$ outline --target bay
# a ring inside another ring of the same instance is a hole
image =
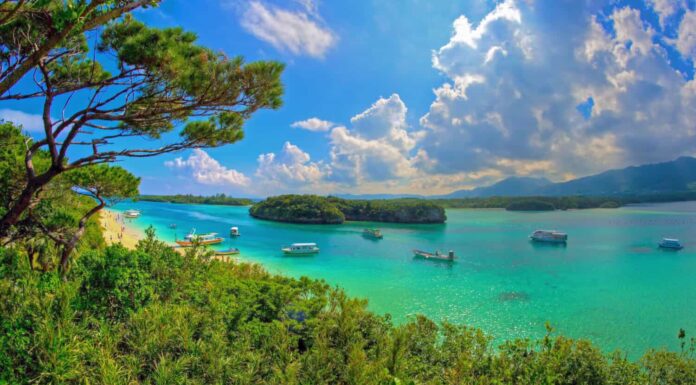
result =
[[[607,352],[619,348],[635,359],[649,348],[679,349],[677,334],[681,327],[691,336],[696,335],[696,202],[641,205],[612,209],[542,212],[509,212],[502,210],[447,210],[448,223],[440,225],[414,225],[355,222],[338,225],[296,225],[257,220],[248,216],[248,207],[193,205],[146,202],[124,202],[115,207],[116,212],[133,208],[142,210],[142,216],[130,222],[141,230],[153,225],[159,238],[168,242],[181,238],[193,227],[198,233],[217,232],[227,237],[230,226],[240,226],[241,237],[227,240],[219,248],[238,247],[241,251],[239,259],[262,264],[271,272],[294,277],[306,276],[326,280],[329,284],[343,288],[350,295],[369,299],[369,309],[379,313],[390,313],[397,323],[422,313],[438,322],[444,320],[481,328],[499,342],[514,338],[543,338],[547,320],[560,333],[571,337],[589,339]],[[528,236],[534,229],[558,229],[570,234],[567,247],[529,243]],[[413,248],[428,250],[454,250],[460,258],[454,264],[413,259]],[[322,250],[320,254],[308,257],[285,257],[279,248],[294,242],[316,242]],[[657,249],[657,241],[667,236],[680,238],[686,248],[677,252]],[[381,228],[385,239],[373,240],[361,236],[364,227]],[[177,224],[177,229],[170,229],[169,224]]]

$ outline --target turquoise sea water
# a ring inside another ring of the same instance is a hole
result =
[[[445,320],[479,327],[500,340],[521,337],[541,337],[545,334],[544,323],[548,320],[561,334],[588,339],[609,351],[619,348],[636,358],[649,347],[678,349],[677,331],[683,327],[691,337],[696,335],[696,202],[674,203],[616,209],[525,213],[500,210],[447,210],[448,222],[443,225],[406,225],[357,222],[340,225],[295,225],[256,220],[248,216],[248,207],[234,207],[137,202],[119,204],[117,211],[133,208],[142,209],[142,216],[131,223],[140,229],[153,225],[161,239],[168,241],[183,237],[193,226],[200,232],[217,232],[227,237],[230,226],[239,226],[242,236],[224,243],[220,248],[238,247],[241,251],[240,259],[261,263],[270,271],[295,277],[304,276],[324,279],[331,284],[342,287],[351,295],[369,299],[369,307],[376,312],[392,314],[397,323],[419,312],[435,320]],[[534,229],[557,229],[569,232],[569,244],[565,246],[531,244],[526,238]],[[460,259],[454,263],[413,260],[412,248],[455,250]],[[308,257],[284,257],[279,248],[294,242],[317,242],[321,249],[321,254]],[[660,250],[656,247],[660,237],[680,237],[686,249],[676,252]],[[377,241],[361,237],[363,227],[380,227],[385,238]],[[177,231],[167,227],[170,223],[177,223]]]

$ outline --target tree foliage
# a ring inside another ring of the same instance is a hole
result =
[[[229,58],[197,44],[195,35],[178,28],[157,29],[148,27],[127,14],[107,24],[98,15],[93,19],[83,15],[91,6],[99,14],[106,14],[113,8],[126,12],[153,1],[96,1],[47,1],[46,8],[75,7],[77,14],[67,19],[104,27],[95,44],[88,44],[84,28],[76,27],[59,43],[62,48],[45,53],[35,65],[35,87],[0,94],[0,100],[40,98],[43,102],[43,135],[29,145],[24,152],[24,164],[27,176],[22,191],[0,219],[0,237],[9,235],[10,228],[18,222],[38,191],[56,177],[67,171],[97,164],[114,162],[125,157],[148,157],[189,148],[213,147],[236,142],[243,137],[243,124],[257,110],[265,108],[274,109],[280,107],[283,90],[280,78],[284,65],[276,62],[260,62],[245,63],[241,57]],[[13,34],[12,24],[24,22],[33,14],[28,12],[0,28],[0,33]],[[50,161],[47,169],[38,169],[34,162],[37,153],[47,154]],[[31,39],[42,41],[52,36],[53,28],[31,30],[38,36]],[[69,150],[76,147],[86,147],[81,156],[68,159]],[[19,49],[5,47],[9,60],[19,55]],[[133,141],[132,138],[158,139],[154,141]]]
[[[51,62],[76,54],[85,49],[84,34],[97,28],[133,10],[159,4],[159,0],[1,0],[0,5],[0,85],[0,95],[4,96],[18,82],[42,61]]]
[[[97,246],[101,245],[101,234],[93,218],[102,208],[126,198],[137,196],[140,180],[121,167],[99,164],[72,170],[57,177],[43,187],[33,198],[30,207],[25,216],[6,243],[25,246],[31,259],[36,252],[39,256],[44,269],[56,264],[63,272],[67,271],[70,256],[78,246],[83,236],[88,233],[87,243]],[[22,134],[19,128],[10,123],[2,123],[0,127],[0,139],[3,145],[0,149],[0,190],[2,194],[0,212],[7,210],[21,193],[28,177],[22,166],[24,162],[23,151],[32,144],[32,139]],[[35,154],[37,168],[42,169],[50,168],[50,156],[43,150]],[[53,257],[46,254],[60,255],[58,264],[52,262]],[[55,243],[49,248],[49,242]]]

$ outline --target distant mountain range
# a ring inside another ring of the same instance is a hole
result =
[[[440,198],[444,199],[461,198],[482,198],[496,196],[571,196],[575,195],[596,196],[627,195],[638,195],[696,191],[696,158],[690,157],[681,157],[672,161],[628,167],[623,169],[611,170],[594,175],[559,183],[554,183],[545,178],[525,177],[510,177],[488,186],[465,190],[459,190],[449,194],[436,196],[431,196],[388,194],[374,194],[364,195],[338,194],[334,195],[346,199],[382,199],[405,198]]]
[[[622,169],[608,171],[593,175],[559,183],[552,183],[547,178],[513,177],[505,179],[490,186],[477,188],[469,190],[460,190],[441,197],[444,198],[459,198],[505,196],[566,196],[577,195],[596,196],[619,195],[636,195],[696,191],[696,158],[690,157],[681,157],[673,161],[629,167]]]

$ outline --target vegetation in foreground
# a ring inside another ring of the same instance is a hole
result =
[[[268,198],[256,204],[250,208],[250,214],[257,218],[283,222],[315,224],[339,224],[345,221],[366,221],[404,223],[444,223],[446,219],[444,208],[432,201],[412,199],[374,200],[350,200],[334,197],[325,197],[314,195],[282,195]]]
[[[231,206],[249,206],[254,203],[251,199],[245,198],[241,198],[229,197],[224,194],[220,194],[209,196],[198,196],[187,194],[186,195],[179,194],[175,195],[142,195],[137,199],[144,201],[173,203],[194,204],[226,205]]]
[[[421,315],[402,325],[394,325],[388,316],[379,316],[366,310],[366,301],[353,299],[319,281],[304,278],[299,280],[271,275],[256,265],[212,261],[198,249],[182,256],[155,239],[152,230],[133,252],[117,246],[82,253],[64,282],[56,273],[31,270],[25,257],[17,250],[0,249],[0,364],[0,384],[361,384],[594,384],[696,384],[696,361],[692,344],[685,344],[681,352],[650,351],[634,363],[618,352],[606,355],[589,342],[549,334],[539,341],[513,340],[496,347],[481,330],[446,323],[439,325]]]

